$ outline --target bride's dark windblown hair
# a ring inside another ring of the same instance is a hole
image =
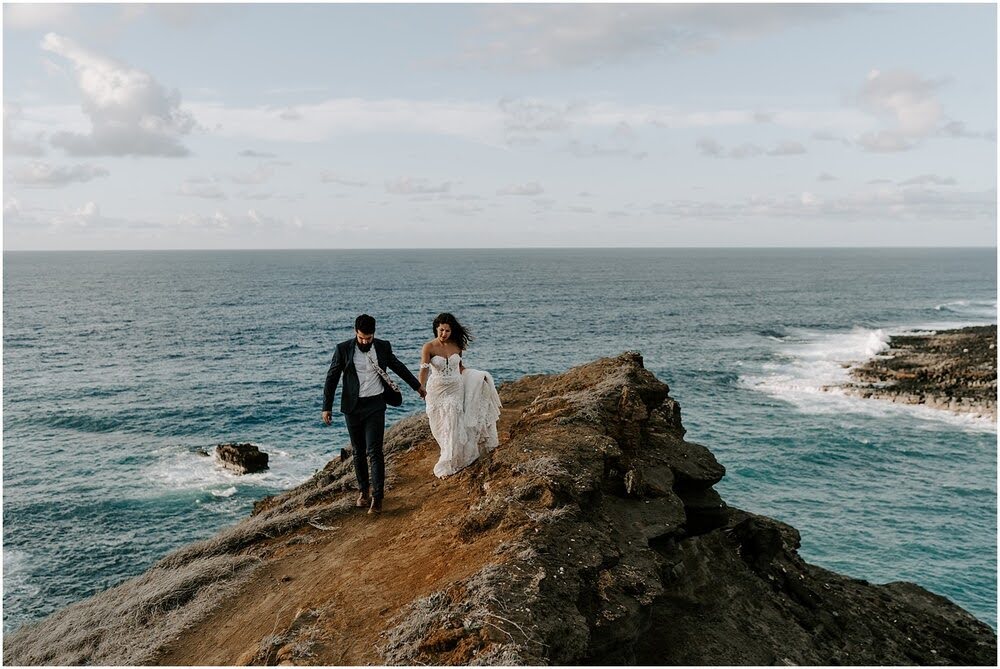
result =
[[[473,338],[470,332],[458,322],[456,318],[451,314],[446,312],[438,315],[433,322],[433,332],[436,337],[439,325],[446,324],[450,326],[451,330],[451,334],[449,340],[459,346],[460,350],[465,351]]]

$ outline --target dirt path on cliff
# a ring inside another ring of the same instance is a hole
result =
[[[387,489],[382,515],[370,515],[360,507],[332,522],[330,531],[309,527],[301,532],[316,542],[285,546],[232,595],[196,626],[182,632],[152,663],[162,665],[237,665],[261,662],[262,640],[271,635],[285,635],[304,611],[317,612],[308,617],[313,630],[308,663],[319,665],[361,665],[382,663],[374,647],[387,622],[406,604],[475,574],[492,558],[492,549],[506,537],[498,531],[473,543],[462,542],[454,520],[462,518],[479,493],[469,474],[478,464],[442,481],[431,474],[439,453],[436,442],[428,441],[387,461]],[[523,407],[512,403],[505,405],[498,428],[503,449],[507,431]]]

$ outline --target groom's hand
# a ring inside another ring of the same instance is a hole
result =
[[[427,393],[425,387],[422,385],[420,385],[417,392],[421,398],[421,399],[425,399]]]
[[[322,420],[324,424],[329,425],[331,424],[332,420],[330,411],[322,411]]]

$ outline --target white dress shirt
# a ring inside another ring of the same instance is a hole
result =
[[[360,383],[359,398],[363,398],[370,397],[382,394],[383,390],[382,382],[379,376],[372,368],[368,355],[371,355],[371,359],[377,363],[377,357],[374,352],[374,343],[367,353],[363,352],[355,345],[354,362]]]

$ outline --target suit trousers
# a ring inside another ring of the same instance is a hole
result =
[[[362,492],[370,492],[374,498],[381,499],[384,495],[384,457],[383,448],[386,404],[381,395],[370,397],[360,398],[354,412],[344,414],[353,450],[353,459],[358,486]]]

